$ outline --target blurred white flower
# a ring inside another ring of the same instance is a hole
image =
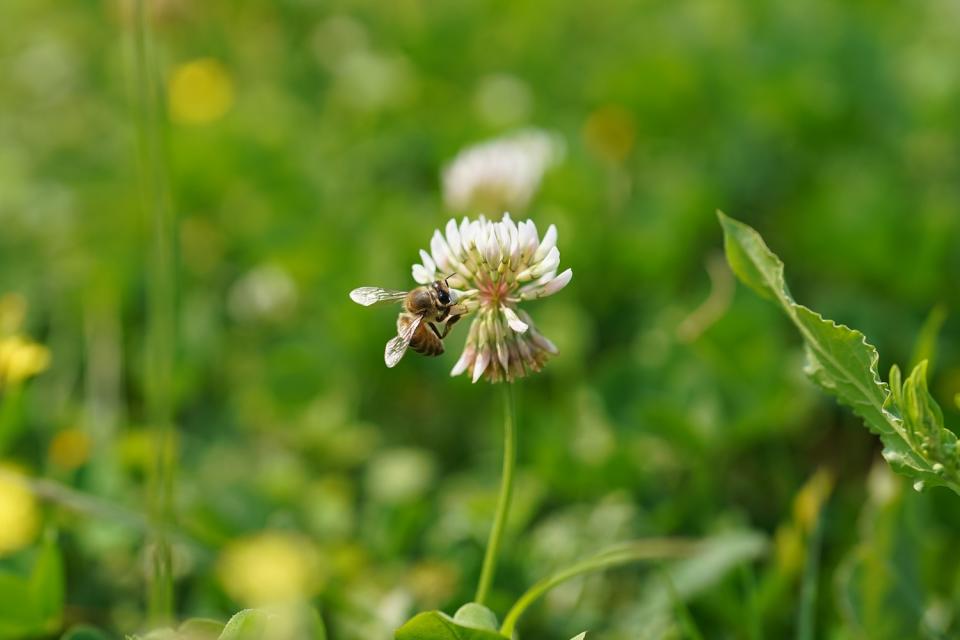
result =
[[[435,230],[429,252],[420,251],[422,263],[413,265],[413,277],[420,285],[448,277],[458,304],[476,315],[470,327],[465,349],[450,375],[457,375],[469,370],[475,383],[482,376],[493,382],[510,381],[540,370],[549,357],[558,352],[556,346],[537,331],[530,316],[517,306],[520,302],[549,296],[565,287],[573,277],[571,268],[557,274],[560,261],[556,227],[551,224],[541,241],[535,223],[531,219],[516,224],[506,212],[500,222],[491,222],[482,216],[473,222],[464,216],[459,225],[452,218],[446,225],[445,234]]]
[[[243,275],[230,289],[228,300],[228,307],[232,316],[240,322],[281,320],[289,316],[297,306],[298,294],[296,284],[288,273],[281,268],[273,265],[261,265]]]
[[[540,130],[529,129],[467,148],[460,152],[444,170],[442,178],[445,203],[451,209],[457,211],[497,211],[525,209],[538,189],[546,170],[561,160],[564,152],[564,146],[559,136]]]

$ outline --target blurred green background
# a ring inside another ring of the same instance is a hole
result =
[[[520,382],[520,477],[515,511],[491,605],[501,613],[537,577],[608,542],[643,536],[699,536],[749,527],[771,539],[766,555],[729,571],[699,564],[691,570],[701,585],[666,607],[655,604],[670,585],[657,570],[625,569],[565,586],[532,610],[519,627],[524,637],[565,639],[587,628],[606,639],[697,637],[757,639],[794,637],[804,575],[819,588],[813,615],[818,639],[947,638],[958,634],[960,500],[945,490],[917,493],[883,466],[875,438],[803,377],[800,343],[776,309],[734,285],[723,263],[716,208],[753,224],[784,259],[796,299],[865,333],[881,351],[881,372],[926,352],[937,355],[931,386],[953,423],[960,378],[956,313],[960,272],[960,73],[960,5],[948,0],[909,3],[607,0],[588,3],[256,0],[221,1],[155,0],[148,2],[167,107],[165,147],[176,233],[176,599],[178,615],[219,618],[278,594],[313,598],[336,640],[378,640],[418,609],[452,609],[471,598],[493,509],[500,457],[499,393],[491,385],[448,376],[467,329],[456,328],[441,359],[410,357],[388,372],[381,357],[396,311],[361,309],[346,296],[357,285],[411,288],[410,265],[452,214],[443,204],[440,171],[464,146],[531,125],[559,133],[567,151],[523,216],[558,225],[563,268],[573,267],[574,280],[561,294],[526,307],[562,352],[542,373]],[[128,3],[4,0],[0,9],[0,309],[7,333],[29,336],[50,350],[49,367],[21,388],[2,391],[1,464],[95,497],[116,514],[35,500],[0,481],[0,567],[13,572],[29,567],[45,531],[57,531],[67,573],[64,626],[85,621],[120,635],[144,628],[146,553],[142,523],[153,444],[144,397],[148,233],[137,166],[132,8]],[[925,321],[938,305],[947,318],[936,343],[917,341]]]

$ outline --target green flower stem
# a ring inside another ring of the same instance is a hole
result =
[[[615,546],[590,558],[586,559],[541,580],[535,584],[517,600],[506,616],[500,630],[501,635],[511,637],[519,619],[528,608],[551,589],[568,580],[589,573],[604,570],[611,567],[646,560],[686,556],[696,548],[696,542],[679,539],[664,538],[636,541]]]
[[[499,549],[506,525],[512,494],[514,470],[516,461],[516,415],[515,394],[512,382],[506,382],[501,385],[504,391],[504,453],[501,483],[496,512],[491,532],[489,537],[475,599],[477,604],[484,604],[489,593],[494,577]]]
[[[136,122],[140,176],[140,192],[147,233],[147,300],[146,353],[144,377],[147,419],[156,432],[156,459],[151,479],[152,563],[148,594],[150,617],[156,625],[172,620],[174,592],[171,547],[168,531],[172,523],[175,467],[175,428],[173,422],[173,376],[175,345],[175,300],[174,223],[166,172],[163,139],[163,101],[145,0],[135,2],[134,40],[137,105]]]

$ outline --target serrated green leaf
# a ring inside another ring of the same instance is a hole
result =
[[[420,613],[397,630],[395,636],[395,640],[502,640],[507,637],[495,631],[468,626],[459,623],[449,616],[439,611],[431,611]]]
[[[818,385],[860,416],[871,431],[879,435],[885,447],[884,456],[899,472],[916,479],[920,485],[945,485],[960,494],[960,478],[955,435],[943,426],[942,413],[927,391],[922,365],[915,369],[908,382],[910,389],[900,388],[899,371],[891,372],[891,381],[898,390],[894,395],[878,375],[878,353],[860,332],[827,319],[793,300],[785,281],[782,262],[769,249],[755,229],[717,212],[724,233],[726,254],[732,269],[741,280],[764,297],[778,302],[804,338],[807,360],[806,372]],[[911,397],[918,399],[905,410],[902,403]]]

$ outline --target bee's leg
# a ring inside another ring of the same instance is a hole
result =
[[[446,335],[446,330],[443,335],[442,335],[433,322],[429,322],[428,325],[432,330],[438,338],[442,340],[445,335]]]
[[[463,316],[459,315],[450,315],[445,323],[444,328],[442,335],[438,334],[441,339],[445,338],[447,334],[448,335],[453,325]]]

